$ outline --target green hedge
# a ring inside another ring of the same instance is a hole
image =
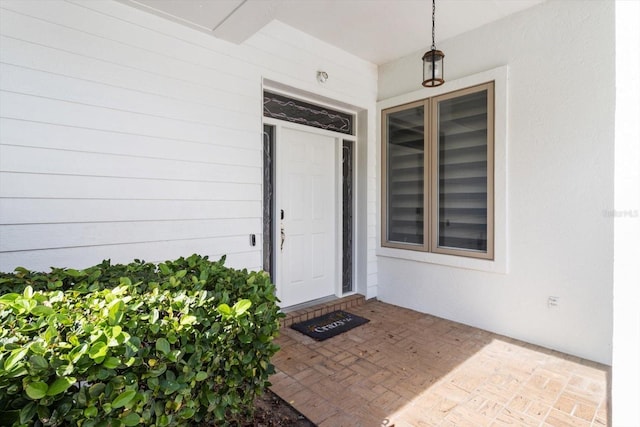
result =
[[[203,256],[192,256],[156,265],[139,261],[126,265],[111,265],[109,261],[81,271],[53,268],[50,273],[38,273],[19,268],[13,273],[0,276],[0,425],[159,426],[194,425],[229,425],[250,414],[254,397],[268,386],[268,377],[274,370],[269,360],[279,348],[272,342],[279,329],[280,312],[268,274],[224,267],[224,258],[214,263]]]

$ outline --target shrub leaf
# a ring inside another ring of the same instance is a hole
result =
[[[38,305],[32,309],[31,312],[33,315],[42,317],[51,315],[55,313],[55,312],[52,308],[42,305]]]
[[[48,388],[48,386],[45,382],[37,381],[36,382],[32,382],[26,385],[25,390],[26,393],[31,399],[36,400],[40,399],[46,396]]]
[[[104,342],[101,341],[94,343],[89,350],[89,355],[91,359],[95,360],[106,356],[108,349],[107,345]]]
[[[238,301],[237,301],[233,308],[235,312],[236,316],[240,316],[246,312],[251,306],[252,304],[250,300],[246,299],[242,299]]]
[[[72,384],[76,382],[76,379],[73,377],[62,377],[56,379],[48,388],[46,392],[46,396],[55,396],[66,391]]]
[[[11,371],[13,367],[15,367],[25,356],[29,350],[28,346],[13,350],[10,355],[7,359],[4,364],[4,371]]]
[[[36,414],[37,406],[38,406],[37,402],[29,402],[20,412],[20,423],[23,424],[28,424],[28,423]]]
[[[103,362],[102,366],[103,366],[108,369],[113,369],[117,368],[120,364],[120,360],[118,358],[114,357],[107,357]]]
[[[129,413],[129,414],[121,418],[122,423],[126,426],[136,426],[140,424],[140,417],[138,414],[134,413]]]
[[[29,363],[31,368],[35,370],[44,370],[48,368],[49,366],[49,362],[43,356],[39,355],[32,355],[29,359]]]
[[[164,355],[168,354],[170,351],[170,345],[166,338],[159,338],[156,343],[156,350],[160,352]]]
[[[133,390],[127,390],[118,395],[113,401],[112,404],[112,408],[116,409],[117,408],[123,407],[129,403],[135,396],[137,391]]]

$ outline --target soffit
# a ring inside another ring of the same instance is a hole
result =
[[[275,19],[375,64],[383,64],[422,49],[428,49],[431,44],[431,2],[427,0],[119,0],[130,5],[209,33],[219,38],[239,44],[257,32],[265,25]],[[438,0],[436,4],[436,43],[487,24],[541,3],[546,0]]]

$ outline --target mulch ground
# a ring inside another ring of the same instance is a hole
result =
[[[280,397],[267,388],[263,395],[255,398],[255,412],[253,420],[243,425],[243,427],[317,427],[317,426]]]

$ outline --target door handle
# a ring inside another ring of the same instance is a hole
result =
[[[286,235],[284,230],[284,226],[282,224],[281,226],[281,231],[280,235],[281,239],[281,243],[280,247],[281,251],[283,250],[283,246],[286,238]]]

